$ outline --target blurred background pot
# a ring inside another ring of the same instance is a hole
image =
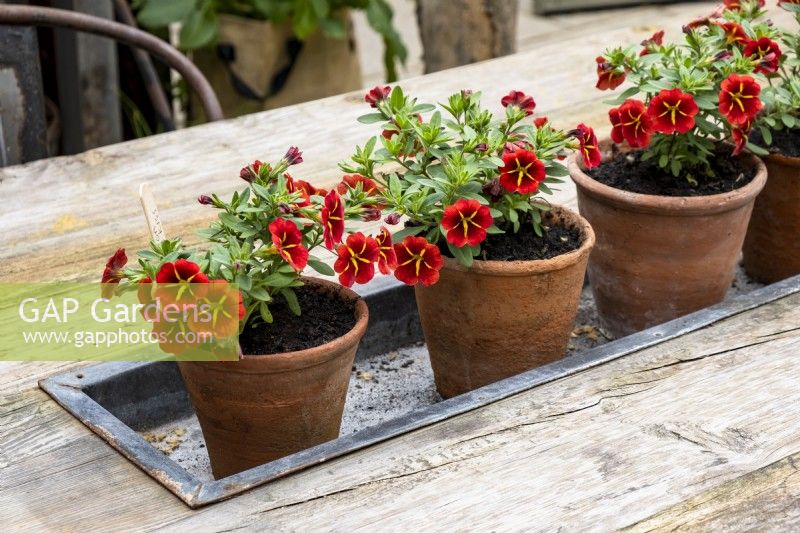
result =
[[[472,267],[466,268],[450,257],[445,259],[438,283],[429,287],[417,286],[415,292],[423,330],[429,352],[437,389],[444,398],[455,396],[561,358],[565,355],[571,330],[577,313],[588,257],[594,243],[594,234],[588,223],[576,213],[555,205],[549,220],[559,220],[580,230],[582,241],[580,249],[546,260],[512,261],[475,261]]]
[[[767,181],[765,187],[756,199],[743,248],[743,263],[748,276],[761,283],[773,283],[800,273],[800,158],[788,157],[778,154],[770,154],[764,158],[767,170]]]
[[[579,210],[596,232],[597,242],[589,262],[588,275],[602,327],[616,337],[630,334],[720,302],[731,285],[755,198],[764,186],[766,179],[766,169],[761,159],[746,154],[744,162],[757,168],[756,175],[750,183],[729,193],[690,197],[671,197],[633,193],[599,183],[585,173],[575,155],[571,157],[568,164],[571,176],[577,187]]]
[[[290,22],[277,23],[231,15],[218,15],[219,38],[214,47],[195,50],[193,60],[209,80],[219,99],[225,115],[231,117],[302,102],[360,89],[362,85],[360,66],[349,12],[344,10],[339,17],[345,32],[344,38],[332,38],[317,30],[302,41],[295,36]],[[201,110],[200,105],[193,105],[193,110]]]
[[[179,367],[201,426],[215,478],[221,478],[266,463],[338,437],[351,370],[357,348],[367,326],[368,314],[366,303],[352,291],[329,281],[305,278],[305,282],[344,299],[356,301],[356,325],[347,334],[328,343],[301,351],[264,355],[243,355],[239,361],[223,362],[180,362]]]

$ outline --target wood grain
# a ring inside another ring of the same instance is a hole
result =
[[[780,529],[797,529],[797,455],[800,450],[800,387],[796,387],[800,369],[800,296],[795,295],[728,319],[713,326],[309,470],[208,508],[192,512],[35,388],[38,378],[81,366],[74,363],[3,363],[0,367],[0,521],[3,530],[147,530],[165,527],[174,530],[407,528],[412,529],[583,529],[703,527],[735,529],[765,523]],[[304,148],[306,161],[294,174],[325,187],[339,180],[336,163],[373,132],[354,118],[365,111],[360,94],[350,94],[93,150],[77,156],[52,159],[0,170],[0,229],[0,281],[89,280],[98,279],[104,259],[120,245],[133,249],[145,245],[147,230],[135,197],[139,184],[151,181],[167,233],[188,236],[215,214],[194,201],[200,192],[226,194],[239,187],[238,170],[247,160],[279,157],[290,144]],[[606,107],[597,103],[609,95],[594,90],[594,55],[613,43],[637,43],[654,30],[634,16],[626,28],[576,27],[571,35],[552,35],[538,50],[406,81],[402,85],[425,100],[439,100],[461,88],[484,89],[485,100],[495,104],[510,87],[533,93],[538,103],[537,114],[546,114],[559,126],[570,127],[580,120],[604,130]],[[708,8],[665,7],[657,21],[675,32],[680,23]],[[574,190],[566,185],[556,200],[574,206]]]

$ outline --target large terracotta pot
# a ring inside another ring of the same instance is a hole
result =
[[[179,367],[203,431],[214,476],[218,479],[282,457],[338,437],[352,365],[359,342],[366,330],[368,319],[367,305],[352,291],[328,281],[305,279],[306,283],[345,299],[356,300],[356,326],[346,334],[326,344],[300,351],[267,355],[244,355],[237,362],[180,362]]]
[[[551,212],[553,219],[559,219],[580,229],[583,241],[579,249],[547,260],[513,261],[488,261],[476,260],[471,268],[462,267],[455,259],[446,258],[438,283],[429,287],[417,286],[415,292],[422,326],[438,391],[446,399],[564,357],[579,304],[589,252],[594,244],[594,233],[588,223],[576,213],[556,205]]]
[[[772,283],[795,275],[800,274],[800,158],[793,158],[775,154],[765,157],[768,178],[766,185],[756,200],[743,248],[745,269],[748,275],[755,280],[765,283]]]
[[[758,158],[748,155],[743,157],[747,164],[757,167],[756,177],[745,186],[727,193],[693,197],[670,197],[633,193],[601,184],[585,174],[576,156],[571,157],[568,164],[571,176],[577,187],[580,213],[592,224],[597,236],[597,243],[589,261],[588,274],[601,324],[608,332],[618,337],[630,334],[720,302],[731,285],[755,198],[766,182],[766,169]]]

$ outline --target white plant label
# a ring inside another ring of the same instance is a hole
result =
[[[139,196],[152,240],[157,243],[162,242],[165,238],[165,233],[154,197],[148,183],[142,183],[139,188]]]

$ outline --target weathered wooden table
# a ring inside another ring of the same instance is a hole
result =
[[[0,367],[0,530],[149,529],[165,526],[184,530],[287,529],[374,527],[456,529],[593,529],[768,528],[800,529],[800,294],[795,293],[730,317],[705,328],[280,480],[225,502],[193,512],[64,411],[35,386],[38,379],[80,365],[76,363],[3,363]],[[187,236],[215,214],[193,201],[199,193],[226,193],[239,187],[238,168],[254,158],[279,157],[289,144],[302,147],[306,161],[294,173],[325,186],[338,180],[337,163],[372,132],[354,119],[366,110],[359,94],[351,94],[98,149],[73,157],[52,159],[0,170],[0,281],[92,280],[98,278],[104,259],[120,245],[133,250],[145,245],[145,227],[135,195],[139,183],[149,180],[159,201],[167,232]],[[655,28],[639,26],[611,31],[588,27],[536,51],[410,80],[402,85],[423,99],[438,100],[462,88],[482,89],[487,102],[497,102],[509,88],[522,89],[536,96],[538,114],[548,114],[557,125],[570,127],[580,120],[599,127],[605,125],[606,107],[597,104],[607,95],[594,91],[593,57],[609,44],[641,41]],[[675,30],[695,12],[671,6],[655,21]],[[557,195],[560,202],[574,206],[574,191],[567,186]]]

